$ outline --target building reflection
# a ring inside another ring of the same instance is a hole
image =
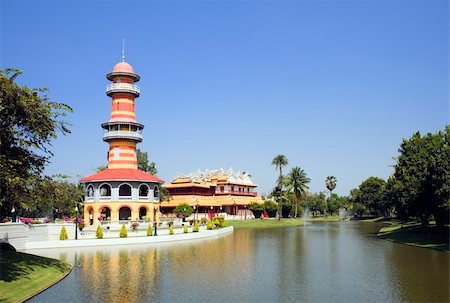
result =
[[[84,253],[78,258],[79,265],[83,267],[81,280],[85,294],[88,296],[89,301],[108,301],[113,302],[118,301],[127,302],[140,301],[145,297],[149,298],[154,297],[157,293],[159,288],[160,272],[160,253],[159,249],[125,249],[105,250],[101,250],[90,253]]]

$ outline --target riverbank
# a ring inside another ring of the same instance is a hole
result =
[[[71,266],[67,263],[57,260],[14,251],[0,251],[0,302],[22,302],[37,294],[63,279],[71,270]]]
[[[433,225],[425,227],[421,226],[420,223],[412,222],[402,224],[398,222],[392,221],[390,226],[382,227],[379,231],[377,235],[379,238],[391,241],[413,246],[425,248],[429,248],[441,251],[449,251],[449,236],[450,228],[447,226],[440,229]]]
[[[227,225],[232,226],[236,229],[253,228],[253,229],[266,228],[283,227],[287,227],[300,226],[304,224],[303,220],[299,218],[297,219],[282,219],[280,220],[273,218],[269,219],[259,219],[237,220],[227,220]]]

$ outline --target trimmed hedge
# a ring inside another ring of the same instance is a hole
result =
[[[96,238],[101,239],[103,238],[103,232],[100,225],[98,225],[96,232]]]
[[[123,224],[119,234],[120,238],[126,238],[128,235],[125,225],[126,224]]]
[[[68,239],[68,235],[65,227],[64,225],[61,230],[59,239],[62,240],[66,240]]]

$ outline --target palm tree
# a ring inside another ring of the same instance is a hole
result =
[[[301,196],[306,194],[306,193],[309,188],[307,185],[310,181],[310,178],[307,177],[306,172],[302,169],[297,166],[292,168],[288,175],[287,191],[293,191],[295,198],[295,209],[294,218],[297,218],[297,212],[298,206]]]
[[[331,195],[333,190],[334,190],[336,186],[337,180],[335,176],[327,176],[326,181],[326,186],[329,191],[330,191],[330,198],[331,200]],[[325,214],[326,216],[327,204],[327,203],[325,203]]]
[[[280,173],[278,181],[278,185],[280,189],[279,199],[279,220],[281,220],[282,210],[282,199],[281,195],[283,186],[283,181],[282,168],[288,165],[288,160],[284,155],[280,154],[278,154],[272,161],[272,165],[276,166],[276,169],[278,169]]]

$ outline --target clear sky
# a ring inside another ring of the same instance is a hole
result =
[[[227,168],[251,172],[260,192],[268,193],[274,185],[277,174],[270,161],[276,154],[285,154],[289,160],[289,167],[301,166],[311,179],[310,191],[325,191],[324,179],[329,175],[337,176],[337,193],[346,194],[369,176],[389,177],[401,140],[416,131],[431,132],[443,129],[449,118],[448,74],[449,64],[449,1],[388,1],[178,1],[162,2],[140,1],[7,1],[1,0],[1,67],[21,68],[24,73],[18,80],[21,85],[50,88],[50,98],[71,105],[75,111],[68,119],[73,123],[71,135],[57,139],[53,145],[54,156],[46,172],[83,176],[93,173],[96,167],[106,163],[107,144],[102,141],[101,123],[110,119],[110,98],[105,95],[106,75],[121,58],[122,36],[126,36],[126,59],[140,76],[141,97],[137,99],[137,120],[145,125],[144,141],[138,146],[156,162],[160,177],[169,182],[177,173],[186,173],[200,169]]]

